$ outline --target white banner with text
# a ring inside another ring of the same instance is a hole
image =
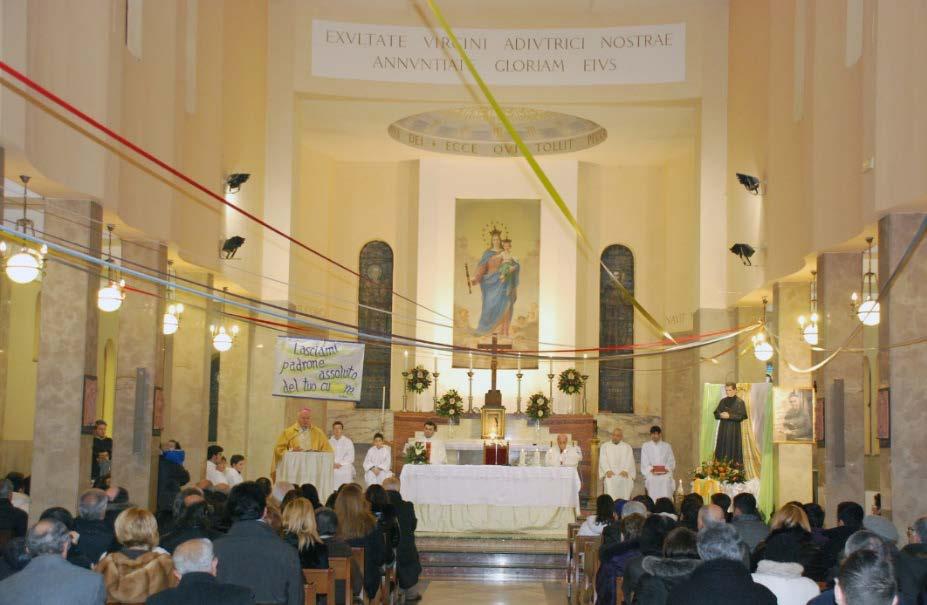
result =
[[[560,86],[671,83],[685,81],[685,23],[603,28],[522,30],[486,29],[459,29],[454,32],[487,84],[525,86]],[[440,84],[459,84],[462,77],[471,80],[461,59],[448,38],[426,27],[396,26],[312,20],[312,76],[374,81]]]
[[[278,396],[350,401],[360,400],[362,382],[365,345],[360,343],[320,340],[279,336],[275,342],[275,371],[273,395]]]

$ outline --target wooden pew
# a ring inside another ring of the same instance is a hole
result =
[[[624,599],[623,586],[623,577],[620,576],[616,578],[616,585],[615,589],[616,599],[616,605],[622,605]]]
[[[567,592],[568,602],[572,602],[572,592],[573,584],[572,580],[575,574],[576,556],[574,548],[574,541],[583,522],[568,523],[567,531],[568,547],[568,563],[566,572]]]
[[[583,583],[581,589],[581,601],[582,605],[593,605],[595,596],[595,581],[599,568],[600,563],[598,554],[601,543],[601,537],[595,537],[594,541],[588,541],[583,544],[583,560],[582,564],[583,578]]]
[[[327,569],[303,569],[303,573],[306,581],[305,590],[305,605],[315,605],[316,595],[327,595],[326,603],[333,605],[335,597],[335,573],[334,569],[329,568]]]
[[[365,571],[365,553],[363,547],[352,547],[352,559],[361,571],[362,577],[364,577]],[[366,590],[362,590],[362,597],[364,605],[382,605],[381,592],[382,594],[382,585],[375,596],[372,597],[366,594]]]
[[[330,568],[334,571],[334,578],[336,582],[340,581],[344,581],[345,585],[345,601],[346,605],[351,605],[353,600],[352,585],[352,559],[347,557],[329,557]],[[335,605],[334,599],[328,605]],[[306,605],[312,605],[307,602]]]
[[[598,566],[598,549],[602,539],[601,536],[578,536],[574,537],[573,546],[575,561],[571,583],[571,587],[569,591],[572,605],[579,605],[587,602],[587,598],[591,599],[594,588],[595,579],[594,574]],[[591,578],[586,578],[589,573],[593,574]]]

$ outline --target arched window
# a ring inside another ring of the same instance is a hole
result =
[[[621,297],[619,289],[604,268],[600,269],[599,347],[608,347],[634,344],[634,310],[632,305]],[[633,359],[628,359],[599,362],[599,410],[605,412],[633,413]],[[624,245],[615,244],[607,247],[603,252],[601,258],[603,262],[629,292],[634,294],[634,261],[632,251]],[[614,353],[603,353],[607,356]]]
[[[373,241],[364,245],[360,253],[359,270],[362,277],[359,281],[358,300],[358,324],[362,333],[387,336],[391,333],[392,327],[393,253],[389,245],[381,241]],[[386,342],[368,341],[365,349],[363,378],[361,396],[358,407],[367,408],[379,408],[385,386],[387,406],[390,399],[390,388],[391,350]]]

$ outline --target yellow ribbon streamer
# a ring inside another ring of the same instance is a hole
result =
[[[502,124],[537,177],[560,211],[570,224],[586,249],[592,251],[591,246],[584,232],[568,207],[508,118],[506,114],[480,75],[435,1],[428,0],[428,5],[457,51],[475,81]],[[624,286],[600,258],[599,263],[616,285],[623,300],[629,302],[660,334],[673,342],[676,342],[668,331],[648,312]]]

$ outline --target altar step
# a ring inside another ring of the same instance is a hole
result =
[[[423,569],[423,577],[433,579],[480,579],[496,581],[560,581],[566,578],[568,550],[566,539],[534,539],[511,536],[499,537],[485,535],[464,537],[456,536],[435,536],[415,537]]]

